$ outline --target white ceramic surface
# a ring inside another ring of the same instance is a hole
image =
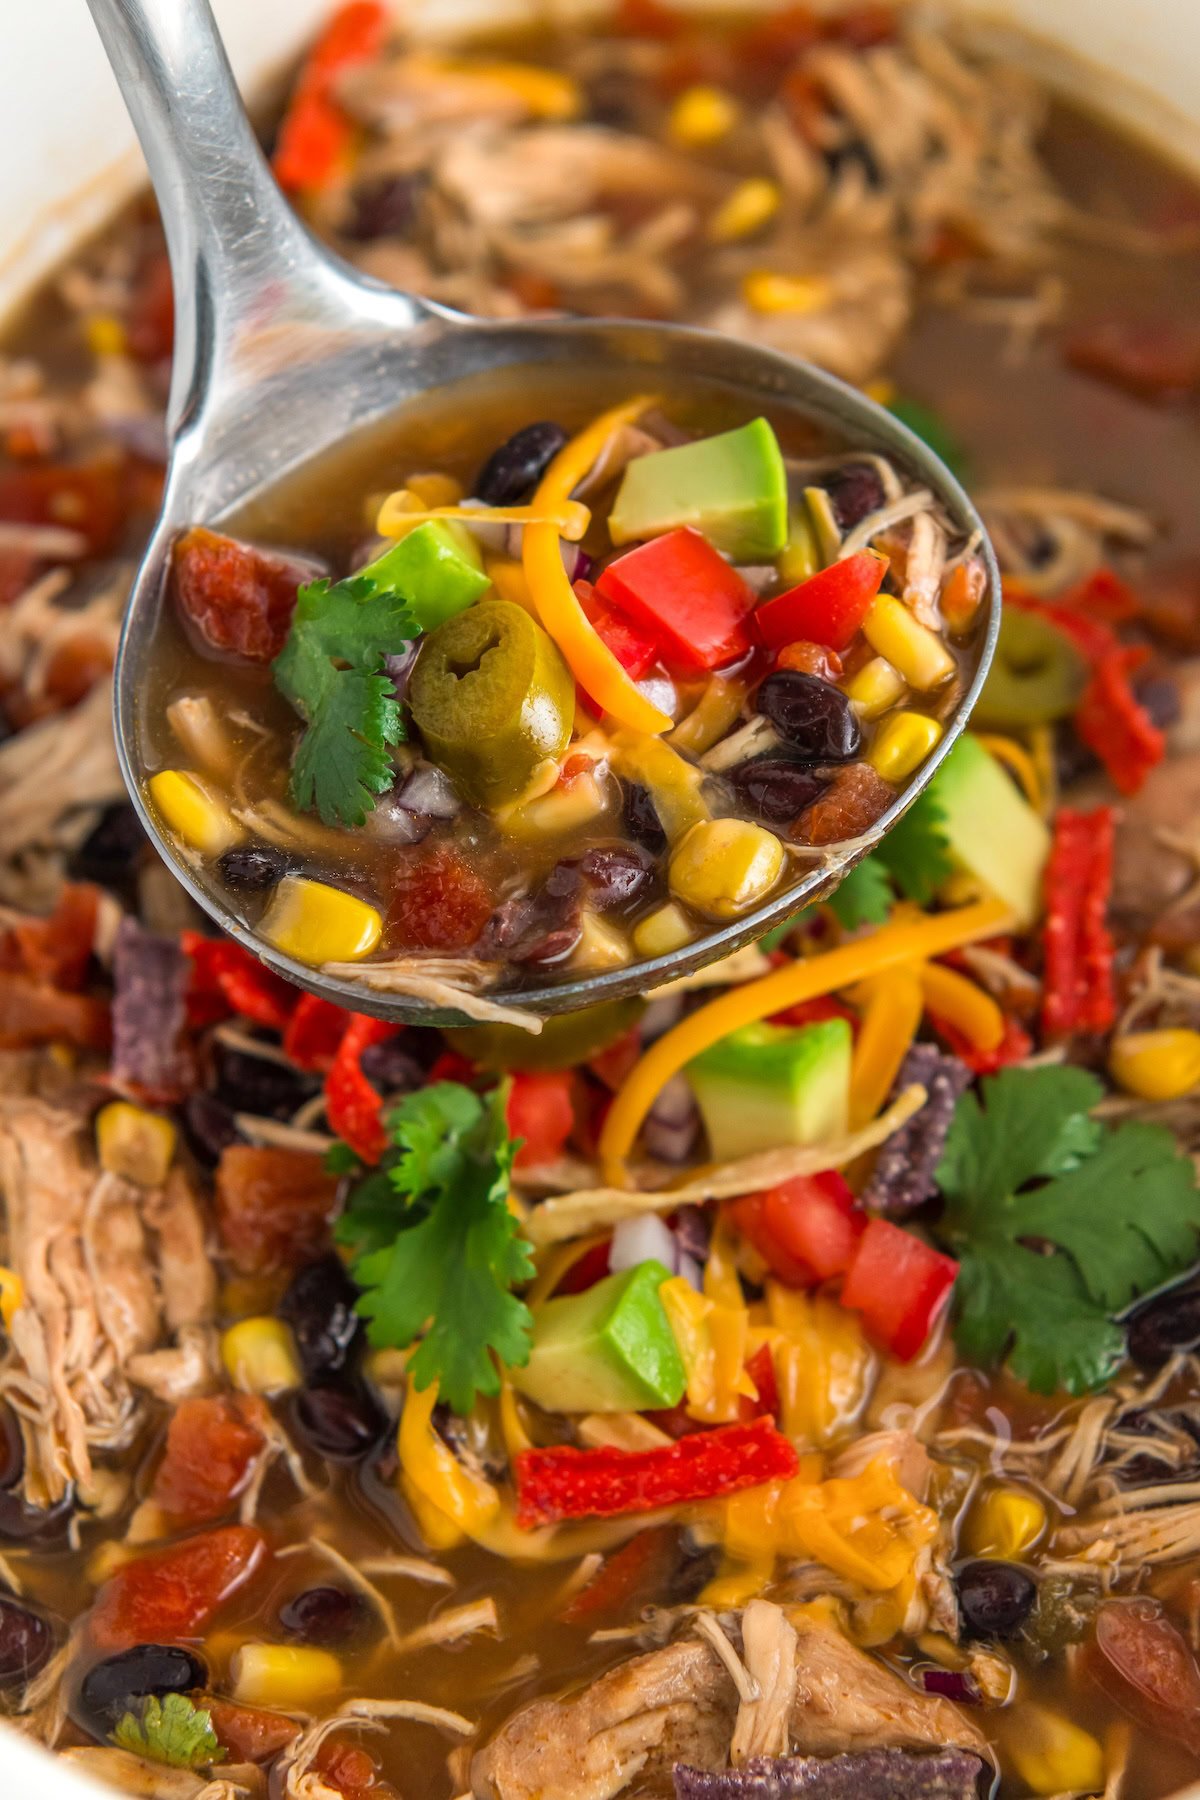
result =
[[[128,121],[82,0],[0,0],[0,316],[86,231],[99,223],[140,180],[140,163]],[[964,0],[959,9],[979,15],[1002,31],[1015,24],[1036,35],[1035,57],[1051,77],[1098,100],[1135,129],[1200,169],[1200,0]],[[329,8],[332,0],[213,0],[237,70],[248,92],[283,67]],[[15,1735],[0,1738],[0,1795],[5,1800],[93,1800],[103,1792]],[[521,0],[417,0],[403,11],[425,30],[439,33],[479,19],[521,14]],[[1200,1800],[1199,1786],[1177,1800]],[[582,10],[567,0],[556,0],[566,10]]]

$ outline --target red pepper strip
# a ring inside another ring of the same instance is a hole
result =
[[[1033,1041],[1016,1020],[1011,1017],[1006,1017],[1004,1034],[999,1044],[990,1050],[983,1050],[971,1042],[959,1028],[933,1013],[926,1013],[929,1021],[950,1050],[977,1075],[989,1075],[1022,1060],[1033,1052]]]
[[[561,1615],[562,1621],[574,1624],[594,1620],[600,1616],[614,1616],[626,1610],[634,1595],[657,1585],[654,1579],[660,1572],[664,1573],[675,1543],[676,1533],[673,1527],[664,1525],[642,1531],[607,1557],[595,1575],[570,1601]]]
[[[1039,615],[1066,636],[1087,660],[1092,674],[1073,721],[1080,739],[1098,756],[1121,793],[1136,794],[1149,772],[1165,756],[1166,740],[1135,697],[1127,676],[1149,655],[1145,648],[1123,646],[1108,624],[1077,609],[1074,603],[1047,604],[1024,594],[1006,592],[1005,603]]]
[[[373,1165],[379,1161],[387,1142],[382,1114],[383,1097],[367,1078],[361,1067],[361,1057],[364,1050],[395,1035],[403,1027],[367,1015],[349,1014],[349,1019],[325,1083],[326,1116],[331,1130],[352,1148],[363,1162]]]
[[[1110,567],[1102,566],[1065,593],[1056,604],[1069,607],[1092,619],[1098,619],[1109,624],[1122,624],[1140,616],[1143,610],[1141,598]]]
[[[869,1337],[904,1363],[915,1357],[925,1343],[958,1273],[958,1262],[930,1247],[914,1234],[884,1219],[872,1218],[861,1237],[841,1294],[841,1304],[860,1313]]]
[[[765,1416],[749,1424],[734,1424],[691,1434],[670,1445],[635,1453],[606,1448],[582,1450],[567,1446],[522,1451],[516,1459],[517,1525],[524,1530],[569,1519],[635,1514],[714,1497],[794,1475],[799,1464],[795,1448]]]
[[[721,667],[747,652],[751,642],[746,622],[754,604],[754,593],[743,578],[698,531],[684,526],[625,553],[603,570],[595,585],[597,593],[655,637],[669,672],[686,674]]]
[[[353,125],[332,94],[336,80],[346,69],[375,57],[385,43],[389,11],[376,0],[351,0],[333,15],[302,69],[278,134],[273,164],[277,179],[287,191],[321,188],[335,175],[353,140]]]
[[[865,549],[827,567],[791,589],[759,605],[754,617],[764,643],[775,649],[802,639],[821,644],[839,652],[848,649],[855,639],[888,570],[887,560]]]
[[[231,1011],[263,1027],[282,1032],[288,1023],[299,996],[296,989],[269,970],[247,951],[231,940],[208,938],[190,929],[181,933],[180,944],[194,964],[189,998],[189,1013],[192,1024],[209,1023]]]
[[[1114,946],[1106,921],[1113,869],[1114,813],[1108,806],[1086,813],[1061,808],[1056,817],[1054,837],[1045,878],[1046,920],[1043,932],[1044,972],[1042,1023],[1046,1036],[1057,1039],[1081,1031],[1105,1032],[1112,1025],[1116,1010],[1113,976]]]
[[[283,1037],[282,1049],[295,1065],[302,1070],[329,1072],[351,1018],[348,1011],[318,996],[304,993],[300,997],[288,1021]]]

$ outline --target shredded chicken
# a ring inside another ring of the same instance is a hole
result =
[[[757,1687],[757,1697],[740,1701],[729,1757],[735,1765],[755,1756],[782,1756],[788,1753],[790,1719],[795,1700],[797,1677],[796,1660],[797,1636],[781,1607],[757,1598],[748,1603],[742,1617],[743,1652],[746,1667]]]

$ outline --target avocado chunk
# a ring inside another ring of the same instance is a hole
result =
[[[473,603],[490,585],[490,579],[484,571],[479,547],[469,531],[450,520],[427,520],[357,573],[375,580],[382,587],[393,587],[408,600],[422,631],[428,633]]]
[[[681,527],[693,527],[734,562],[759,563],[774,559],[787,544],[787,476],[779,444],[769,423],[761,417],[738,429],[636,458],[627,464],[608,523],[613,543],[617,545],[652,538]]]
[[[771,1148],[822,1142],[844,1136],[847,1131],[852,1042],[849,1022],[839,1018],[796,1028],[759,1023],[733,1032],[689,1063],[685,1072],[703,1116],[713,1158],[721,1162]]]
[[[673,1407],[683,1398],[687,1376],[658,1290],[670,1278],[670,1271],[658,1260],[650,1260],[608,1277],[579,1294],[550,1299],[537,1308],[529,1360],[524,1368],[511,1370],[513,1386],[537,1404],[553,1412],[607,1412]]]
[[[1050,831],[994,758],[973,735],[964,733],[950,751],[927,790],[941,808],[951,856],[959,871],[973,877],[987,893],[1012,907],[1019,928],[1031,927],[1040,912],[1043,873],[1050,851]]]

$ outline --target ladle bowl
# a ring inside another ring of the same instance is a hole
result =
[[[881,453],[932,493],[957,533],[978,535],[988,579],[973,673],[934,751],[871,830],[851,843],[826,847],[811,867],[749,914],[713,928],[677,952],[578,977],[545,975],[540,985],[503,993],[505,1003],[542,1017],[646,992],[732,953],[837,885],[844,873],[879,841],[923,789],[962,730],[985,678],[1000,624],[1000,579],[981,521],[955,477],[918,437],[863,394],[817,368],[778,353],[699,328],[605,319],[479,320],[366,279],[321,245],[291,209],[274,181],[241,103],[208,0],[88,0],[142,144],[165,228],[175,296],[175,350],[168,414],[169,461],[161,512],[131,592],[113,678],[115,729],[120,768],[148,837],[186,889],[217,925],[285,979],[343,1006],[391,1019],[443,1025],[468,1022],[456,1012],[323,973],[282,954],[259,938],[165,835],[144,795],[142,749],[151,649],[163,605],[171,545],[188,524],[217,524],[367,428],[377,429],[430,392],[516,368],[611,367],[631,384],[712,382],[756,407],[788,409],[840,445]]]

